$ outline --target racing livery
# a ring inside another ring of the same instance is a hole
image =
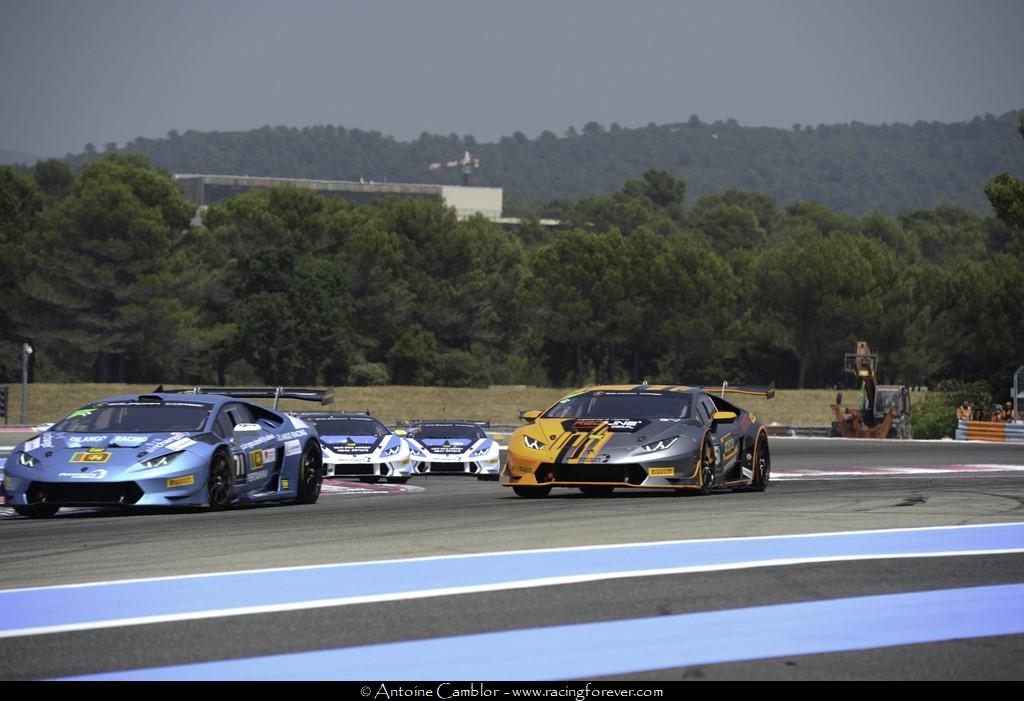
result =
[[[521,497],[546,497],[553,487],[574,487],[591,496],[609,495],[615,488],[693,490],[706,494],[721,489],[765,490],[770,476],[770,454],[765,425],[754,416],[724,399],[726,393],[773,397],[775,388],[743,386],[717,388],[639,385],[594,387],[570,393],[545,411],[527,412],[521,416],[532,423],[515,430],[509,441],[507,461],[501,472],[503,486],[510,486]]]
[[[408,443],[377,418],[365,413],[340,412],[336,413],[304,413],[296,415],[316,426],[323,449],[322,454],[324,475],[330,477],[354,477],[363,482],[373,483],[382,480],[399,484],[407,482],[412,470]]]
[[[25,517],[49,517],[65,506],[202,506],[216,510],[242,502],[289,501],[311,504],[318,500],[322,481],[321,450],[315,430],[303,421],[242,398],[297,398],[331,403],[332,391],[291,389],[261,390],[188,390],[164,392],[162,387],[152,394],[116,396],[95,401],[77,410],[28,441],[19,444],[6,460],[3,490],[6,504]]]
[[[426,421],[415,421],[408,425],[406,438],[409,443],[413,474],[475,475],[482,480],[497,480],[500,466],[499,445],[496,440],[488,437],[483,429],[488,424],[469,421],[435,420]]]

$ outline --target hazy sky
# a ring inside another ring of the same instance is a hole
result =
[[[547,128],[559,134],[590,121],[629,127],[686,120],[693,113],[706,122],[733,117],[742,125],[788,127],[794,123],[957,121],[1024,108],[1024,0],[417,0],[0,0],[0,147],[47,156],[81,151],[86,143],[126,142],[138,136],[162,137],[170,130],[244,130],[265,125],[303,126],[329,124],[378,130],[404,140],[423,132],[469,134],[484,142],[521,130],[532,138]]]

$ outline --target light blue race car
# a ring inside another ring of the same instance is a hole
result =
[[[26,517],[49,517],[65,506],[145,506],[168,507],[201,506],[216,510],[244,502],[285,501],[312,504],[319,498],[322,479],[321,447],[315,429],[299,419],[243,399],[258,398],[280,398],[302,399],[329,404],[333,399],[333,390],[284,389],[184,390],[163,391],[162,387],[151,394],[115,396],[87,404],[28,441],[19,444],[6,461],[3,491],[6,505]]]

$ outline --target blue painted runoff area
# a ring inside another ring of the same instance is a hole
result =
[[[778,561],[848,558],[919,556],[936,553],[1009,552],[1024,550],[1024,523],[967,527],[689,541],[580,548],[333,565],[96,584],[0,591],[0,635],[9,637],[53,627],[116,625],[147,617],[189,618],[209,611],[221,615],[249,607],[300,606],[307,602],[365,596],[399,596],[408,592],[439,591],[458,587],[510,585],[537,578],[629,575],[633,573],[656,574],[660,571]]]
[[[78,679],[109,680],[377,680],[394,678],[397,672],[404,679],[489,680],[536,680],[581,678],[774,657],[805,655],[970,638],[1024,633],[1024,584],[1016,584],[851,598],[609,622],[580,624],[403,642],[90,675]]]

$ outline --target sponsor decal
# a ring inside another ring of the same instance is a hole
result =
[[[750,469],[744,468],[741,469],[742,475],[743,477],[747,479],[752,479],[753,475],[753,473]]]
[[[675,473],[675,469],[672,467],[653,467],[648,470],[648,474],[651,476],[673,476]]]
[[[254,482],[264,480],[268,477],[269,472],[266,470],[258,470],[260,471],[252,472],[248,477],[248,482]]]
[[[74,452],[70,460],[71,463],[104,463],[108,461],[111,456],[111,453],[100,450],[99,452],[88,451]]]
[[[281,434],[279,436],[280,440],[286,441],[303,437],[309,435],[309,430],[299,430]]]
[[[97,480],[104,479],[108,473],[106,469],[100,469],[92,470],[88,472],[72,473],[63,472],[58,474],[58,477],[63,477],[75,480]]]
[[[287,479],[282,479],[281,482],[281,488],[284,489],[289,489],[290,481]]]
[[[53,436],[50,432],[46,432],[42,434],[41,439],[42,447],[47,448],[52,448],[53,442]]]
[[[38,437],[34,438],[34,439],[27,441],[23,444],[22,449],[25,452],[30,452],[37,449],[41,446],[41,439]]]
[[[260,469],[263,465],[263,450],[257,450],[250,453],[250,461],[252,466],[254,470]]]
[[[196,444],[196,441],[188,437],[185,437],[167,445],[167,449],[174,451],[178,451],[183,450]]]
[[[106,442],[108,441],[108,435],[88,435],[86,436],[76,436],[68,438],[68,446],[72,448],[88,444]]]
[[[148,453],[162,448],[181,439],[185,434],[178,432],[174,432],[167,436],[147,444],[143,447]]]
[[[86,409],[81,409],[77,411],[73,412],[66,417],[68,419],[74,418],[82,416],[87,416],[96,410],[93,408],[88,408]]]
[[[300,454],[302,449],[301,446],[301,442],[296,439],[294,440],[288,440],[285,444],[285,456],[292,456]]]
[[[149,438],[148,436],[122,435],[114,436],[113,443],[123,447],[136,447],[146,442]]]
[[[646,424],[647,422],[643,420],[616,419],[607,421],[609,431],[616,432],[632,432],[637,430]]]
[[[513,471],[523,475],[533,474],[534,469],[528,467],[516,466]]]
[[[167,479],[167,487],[171,488],[187,486],[191,486],[195,483],[195,479],[193,475],[185,476]]]
[[[603,422],[602,420],[592,419],[578,419],[572,423],[572,430],[579,431],[590,431],[599,427]]]
[[[275,437],[272,435],[264,435],[246,443],[242,443],[240,447],[244,450],[248,450],[268,442],[272,441]]]

